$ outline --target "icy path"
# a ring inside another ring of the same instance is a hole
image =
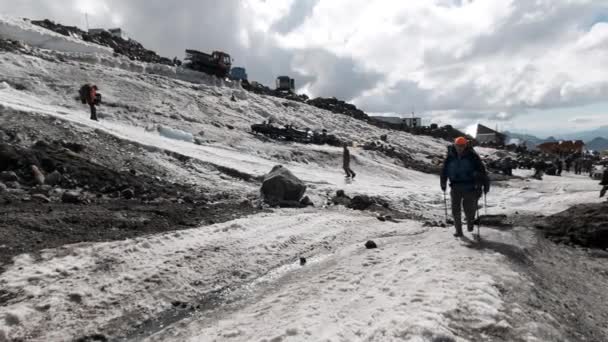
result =
[[[203,313],[153,336],[150,341],[388,341],[430,341],[434,338],[453,336],[460,327],[481,331],[509,327],[504,310],[507,304],[502,301],[498,284],[521,281],[518,275],[510,270],[499,254],[483,253],[455,241],[445,229],[424,230],[416,223],[410,222],[399,226],[395,233],[375,240],[381,248],[373,250],[365,250],[360,243],[349,245],[319,262],[311,264],[252,290],[250,296],[252,304],[229,313],[230,307],[220,309],[215,313]]]

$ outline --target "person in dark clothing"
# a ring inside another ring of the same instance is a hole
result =
[[[577,158],[574,162],[574,173],[578,175],[579,174],[581,174],[582,167],[581,164],[582,163],[580,159]]]
[[[555,161],[556,173],[557,176],[561,176],[563,169],[563,163],[561,159],[559,158],[558,157]]]
[[[350,151],[349,151],[346,143],[344,143],[343,146],[343,168],[345,172],[347,177],[355,178],[356,175],[355,172],[350,169]]]
[[[608,190],[608,169],[605,169],[603,172],[602,180],[599,184],[603,186],[603,187],[600,191],[600,197],[603,197]]]
[[[96,109],[95,107],[97,103],[97,94],[98,86],[86,84],[81,87],[80,92],[80,98],[83,104],[88,104],[90,108],[90,119],[93,120],[98,121],[96,113]]]
[[[533,178],[540,180],[542,180],[543,173],[546,171],[546,163],[541,159],[539,159],[534,162],[535,175],[534,173]]]
[[[459,237],[463,236],[461,213],[464,208],[467,225],[467,229],[469,232],[473,231],[478,202],[482,192],[487,193],[490,187],[489,180],[485,167],[481,159],[472,147],[468,146],[468,141],[463,137],[458,137],[455,141],[453,145],[448,148],[448,153],[443,165],[440,180],[441,190],[446,192],[448,178],[450,182],[450,188],[452,212],[456,231],[454,236]]]
[[[567,157],[566,160],[565,164],[565,168],[566,172],[570,172],[572,161],[573,160],[569,157]]]

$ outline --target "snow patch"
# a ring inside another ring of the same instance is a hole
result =
[[[40,48],[68,52],[76,52],[96,54],[112,54],[113,50],[109,48],[85,42],[76,38],[62,35],[52,31],[33,25],[28,21],[10,17],[0,16],[0,38],[22,41],[29,45]]]
[[[192,134],[181,130],[165,126],[159,126],[158,129],[159,134],[164,137],[175,140],[190,142],[194,142],[194,138]]]

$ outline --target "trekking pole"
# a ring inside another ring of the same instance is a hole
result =
[[[488,215],[487,212],[487,201],[486,194],[484,191],[484,212],[486,216]]]
[[[443,191],[444,201],[445,217],[445,223],[448,224],[448,219],[447,206],[447,202],[446,193],[447,192]]]

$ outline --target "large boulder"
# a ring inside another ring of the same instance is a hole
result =
[[[303,196],[306,190],[306,185],[286,168],[281,165],[277,165],[266,175],[264,177],[261,192],[265,202],[272,204],[278,204],[290,202],[294,202],[299,203]]]

